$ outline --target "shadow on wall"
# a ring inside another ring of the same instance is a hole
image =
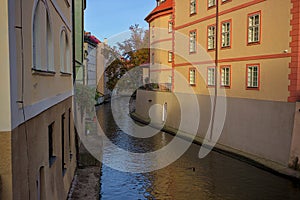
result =
[[[2,185],[1,174],[0,176],[0,199],[2,195]]]

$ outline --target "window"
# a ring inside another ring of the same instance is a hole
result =
[[[189,52],[191,53],[195,53],[196,51],[196,35],[197,37],[196,31],[191,31],[190,34],[190,47]]]
[[[210,8],[216,5],[216,0],[208,0],[208,8]]]
[[[169,64],[171,61],[172,63],[173,55],[172,51],[168,51],[168,60]]]
[[[256,43],[260,41],[260,13],[256,13],[248,16],[248,43]]]
[[[33,43],[33,69],[48,72],[46,71],[53,72],[54,70],[54,59],[53,44],[52,33],[50,23],[50,19],[46,4],[43,0],[39,0],[34,11],[33,26],[33,31],[32,29],[33,37],[32,39]]]
[[[172,25],[173,27],[173,25],[172,21],[169,21],[168,24],[168,33],[172,33],[173,29]]]
[[[189,81],[190,85],[194,85],[197,83],[195,82],[196,76],[196,72],[195,68],[193,68],[189,70]]]
[[[72,144],[71,129],[71,108],[69,108],[68,121],[68,137],[69,145],[69,149],[70,161],[72,158]]]
[[[153,51],[151,58],[151,62],[153,66],[155,63],[155,53]]]
[[[208,67],[207,76],[207,85],[210,86],[214,86],[215,84],[215,68],[213,67]]]
[[[224,66],[222,67],[221,68],[221,86],[228,87],[230,87],[230,78],[231,80],[230,73],[230,66]]]
[[[259,65],[257,64],[253,64],[255,65],[247,65],[247,88],[258,88],[259,86]]]
[[[61,156],[62,162],[61,160],[62,168],[63,176],[65,173],[66,169],[65,164],[66,166],[65,159],[65,115],[64,113],[61,117]]]
[[[221,37],[222,41],[222,47],[230,47],[231,45],[231,22],[229,21],[225,22],[223,22],[222,25],[222,33]]]
[[[213,26],[208,26],[208,50],[216,49],[215,48],[215,25],[211,25]]]
[[[152,33],[151,31],[152,37],[153,39],[155,36],[155,26],[153,24],[152,29]]]
[[[196,0],[190,0],[190,15],[196,14],[196,4],[197,6]]]
[[[49,166],[51,167],[56,159],[55,155],[54,154],[54,134],[53,136],[54,128],[54,122],[48,126],[48,146],[49,162]]]
[[[60,40],[60,68],[62,69],[60,69],[62,73],[71,73],[70,58],[70,48],[68,39],[65,28],[61,33]]]

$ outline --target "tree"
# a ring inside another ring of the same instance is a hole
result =
[[[130,38],[125,40],[121,43],[117,43],[117,47],[107,49],[104,53],[105,58],[108,60],[109,64],[106,70],[106,75],[108,78],[107,84],[107,88],[112,91],[115,87],[118,81],[122,78],[125,73],[135,67],[145,63],[149,62],[149,31],[139,27],[140,26],[136,24],[129,27],[130,33]],[[125,83],[133,87],[137,84],[132,82],[133,76],[135,80],[142,77],[142,73],[141,70],[132,70],[131,74],[127,77],[125,82],[123,79],[124,85]]]

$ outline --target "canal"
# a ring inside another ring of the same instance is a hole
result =
[[[252,199],[275,200],[300,199],[300,188],[299,184],[285,178],[279,177],[243,162],[239,161],[216,152],[211,152],[208,156],[203,159],[198,159],[198,154],[200,146],[196,144],[192,144],[188,150],[177,161],[166,167],[152,172],[144,173],[135,173],[123,172],[111,168],[103,163],[101,170],[100,187],[100,199],[105,200],[112,200],[164,199],[216,200],[235,200]],[[97,115],[99,123],[106,135],[113,144],[125,150],[138,153],[141,152],[150,152],[161,148],[170,142],[174,137],[162,131],[150,138],[144,139],[133,137],[129,134],[124,133],[116,124],[113,117],[110,104],[104,104],[97,108]],[[115,151],[110,151],[108,146],[103,152],[103,159],[110,159],[110,163],[119,163],[121,159],[122,155],[117,156],[113,155]],[[146,161],[135,163],[142,166]],[[147,161],[151,165],[151,160]],[[122,164],[126,167],[126,162]],[[126,105],[124,109],[129,108]]]

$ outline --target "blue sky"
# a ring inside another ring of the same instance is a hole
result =
[[[85,11],[85,30],[90,32],[102,41],[104,38],[108,38],[110,44],[117,40],[122,40],[127,34],[129,26],[134,24],[138,24],[142,27],[148,28],[148,24],[143,19],[155,8],[156,4],[156,0],[87,0],[87,7]]]

